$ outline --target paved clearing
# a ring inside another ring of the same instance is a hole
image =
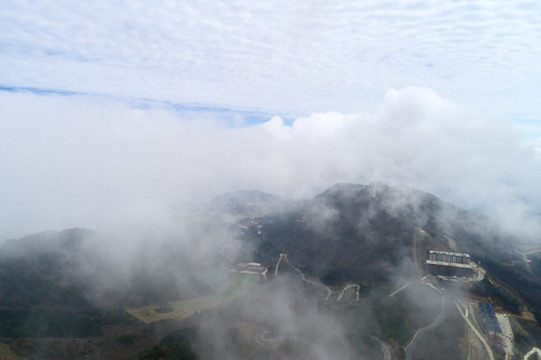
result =
[[[512,358],[514,342],[514,337],[512,329],[509,320],[508,316],[505,314],[496,314],[499,323],[502,330],[503,340],[503,348],[506,354],[505,360],[508,360]]]

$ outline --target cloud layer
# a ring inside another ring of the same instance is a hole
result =
[[[426,86],[479,112],[512,120],[541,118],[537,101],[540,97],[541,27],[537,15],[541,10],[537,1],[500,2],[424,1],[394,3],[378,1],[299,2],[203,1],[195,3],[177,1],[112,3],[100,0],[87,4],[59,1],[40,5],[8,0],[0,4],[0,21],[4,26],[0,38],[1,86],[62,90],[126,97],[147,98],[185,104],[201,104],[247,110],[258,109],[273,113],[300,115],[313,112],[339,111],[349,113],[364,110],[375,111],[387,89],[408,86]]]
[[[0,93],[0,104],[5,118],[0,133],[0,201],[3,205],[0,211],[1,238],[20,236],[28,232],[77,226],[116,231],[129,224],[148,223],[164,218],[171,208],[182,202],[209,198],[222,192],[244,189],[256,189],[279,195],[298,198],[311,196],[338,182],[368,183],[374,181],[384,181],[393,184],[404,183],[433,193],[464,207],[501,216],[502,221],[513,227],[521,227],[527,215],[539,209],[541,195],[536,190],[541,179],[538,154],[532,146],[524,146],[516,132],[506,123],[486,120],[426,89],[408,88],[388,91],[378,114],[317,113],[296,119],[289,125],[276,116],[261,124],[247,127],[228,127],[210,118],[202,120],[184,119],[162,109],[132,109],[123,104],[84,97],[9,93]]]

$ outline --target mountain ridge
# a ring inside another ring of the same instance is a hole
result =
[[[256,359],[268,359],[275,352],[286,356],[288,340],[296,350],[294,359],[310,358],[319,341],[329,346],[321,359],[330,359],[328,351],[344,348],[344,358],[377,357],[380,344],[372,339],[375,335],[399,359],[411,336],[438,314],[442,295],[419,280],[426,275],[424,264],[428,250],[469,252],[474,262],[482,261],[487,270],[487,278],[479,282],[433,282],[450,296],[475,297],[513,315],[523,329],[520,350],[524,354],[541,336],[541,331],[535,321],[541,311],[540,257],[517,255],[512,245],[514,238],[493,227],[486,217],[461,209],[419,189],[378,184],[336,184],[310,199],[291,201],[256,191],[229,193],[188,210],[189,222],[176,233],[168,231],[145,234],[141,242],[124,242],[93,230],[76,228],[28,235],[0,246],[0,311],[0,340],[16,347],[20,354],[35,358],[63,358],[23,349],[27,339],[64,339],[65,344],[85,341],[85,351],[94,351],[94,358],[155,358],[179,348],[163,339],[187,332],[188,337],[176,337],[184,353],[197,354],[203,359],[214,359],[225,351],[222,343],[212,340],[223,338],[232,345],[225,346],[231,359],[242,359],[257,353]],[[456,348],[467,334],[462,327],[462,318],[451,299],[443,329],[435,329],[435,338],[457,337],[442,345],[442,349]],[[258,340],[283,339],[284,343],[276,347],[259,344],[256,335],[266,330],[277,334]],[[167,319],[169,312],[180,315],[183,304],[208,304],[177,319]],[[129,314],[145,312],[151,320],[153,312],[159,312],[164,320],[144,323]],[[344,338],[327,338],[327,332],[337,328],[344,332]],[[199,280],[210,277],[221,286],[212,288]],[[62,351],[69,358],[81,358],[66,345]],[[91,339],[100,339],[106,345],[98,352]],[[124,258],[115,256],[122,254],[122,243],[132,247]],[[254,276],[260,277],[260,282],[243,281]],[[286,261],[278,272],[278,265],[284,257]]]

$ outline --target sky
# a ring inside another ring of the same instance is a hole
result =
[[[541,5],[535,1],[277,1],[264,2],[238,1],[96,1],[85,5],[71,1],[37,2],[6,0],[0,6],[0,18],[3,30],[0,35],[1,86],[99,95],[204,107],[263,112],[273,115],[296,116],[329,111],[352,112],[377,110],[387,90],[409,86],[427,87],[480,113],[515,121],[541,120],[541,112],[536,100],[540,98],[541,70],[538,65],[541,55],[541,24],[538,20]]]
[[[540,3],[533,1],[269,1],[154,1],[33,2],[7,0],[0,4],[0,186],[0,239],[21,236],[29,232],[83,226],[108,230],[145,219],[157,218],[177,203],[210,197],[229,190],[258,189],[287,197],[306,198],[337,182],[367,183],[373,181],[409,184],[434,193],[467,208],[500,216],[510,226],[521,227],[529,214],[539,212],[541,137],[541,40]]]

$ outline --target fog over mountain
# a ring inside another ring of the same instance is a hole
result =
[[[421,190],[379,182],[368,185],[338,184],[307,200],[284,199],[257,191],[243,191],[223,194],[207,202],[193,203],[176,212],[175,221],[158,223],[118,236],[83,229],[43,232],[7,241],[0,248],[0,339],[16,353],[31,359],[105,358],[170,359],[358,359],[403,358],[415,338],[414,359],[431,359],[437,354],[450,354],[437,359],[470,358],[467,343],[473,341],[474,359],[484,359],[485,353],[500,355],[501,350],[496,343],[488,351],[471,339],[460,307],[476,308],[463,302],[491,301],[500,311],[513,316],[517,337],[516,354],[524,354],[541,339],[536,320],[541,312],[541,261],[535,253],[529,258],[516,250],[522,249],[515,234],[486,217],[459,208]],[[487,269],[484,281],[478,273],[473,279],[437,279],[426,276],[425,259],[428,250],[434,249],[467,252]],[[431,327],[424,337],[417,336],[418,330]]]
[[[317,360],[531,360],[530,354],[541,353],[541,86],[541,4],[534,1],[374,0],[262,1],[233,0],[93,2],[3,0],[0,4],[0,214],[0,358],[10,360],[136,359]]]
[[[162,107],[136,108],[104,98],[1,92],[0,99],[4,119],[0,136],[0,166],[3,175],[0,180],[0,226],[2,239],[18,237],[31,232],[79,226],[116,232],[135,227],[142,228],[169,222],[184,203],[209,198],[231,190],[260,190],[271,194],[297,199],[311,197],[336,182],[369,183],[376,181],[414,186],[439,196],[462,207],[496,217],[503,226],[524,235],[534,235],[539,228],[538,215],[541,197],[537,190],[541,177],[539,150],[534,143],[521,141],[519,134],[507,123],[483,117],[425,88],[406,88],[387,92],[377,113],[344,114],[331,112],[310,114],[287,121],[275,116],[260,124],[239,126],[214,116],[196,120]]]

